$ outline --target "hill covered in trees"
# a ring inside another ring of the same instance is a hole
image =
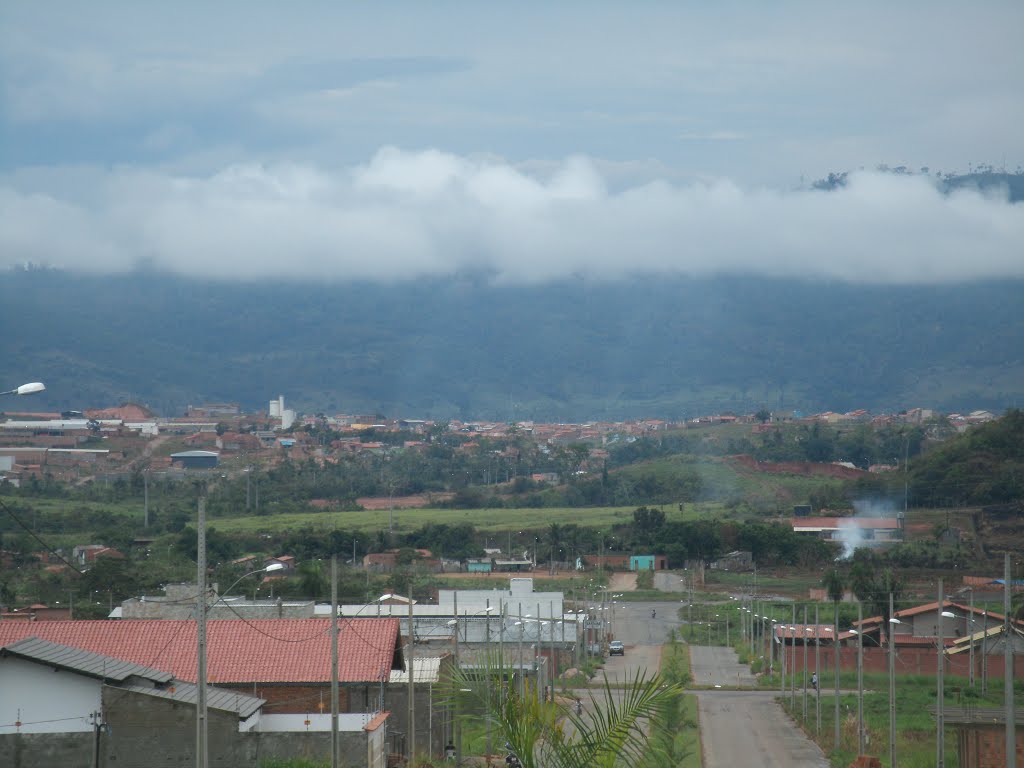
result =
[[[672,419],[727,410],[785,409],[894,411],[917,405],[949,410],[1004,409],[1024,396],[1024,280],[949,286],[872,286],[752,277],[630,279],[612,283],[581,280],[534,286],[491,285],[485,281],[435,280],[392,284],[225,284],[143,273],[103,277],[28,270],[0,275],[0,357],[8,361],[7,378],[45,381],[49,390],[32,401],[35,408],[78,408],[140,401],[167,415],[181,412],[191,402],[230,401],[261,410],[268,399],[284,393],[290,405],[308,412],[349,412],[432,418],[574,420],[656,416]]]

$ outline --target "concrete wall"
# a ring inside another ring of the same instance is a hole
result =
[[[195,706],[137,694],[113,687],[105,687],[103,693],[105,713],[112,730],[101,738],[101,768],[150,768],[155,765],[187,765],[195,761]],[[208,744],[210,764],[228,768],[258,766],[262,760],[298,758],[321,761],[330,761],[330,732],[239,732],[237,715],[210,709],[208,713]],[[360,768],[368,764],[368,733],[360,731],[339,734],[345,765]],[[61,762],[23,763],[19,768],[49,768],[54,765],[70,768]]]
[[[415,689],[416,748],[419,753],[441,756],[450,726],[448,713],[441,705],[440,701],[443,695],[443,686],[437,683],[432,688],[429,684],[417,683]],[[387,709],[391,713],[388,722],[389,742],[391,736],[401,734],[403,740],[408,736],[408,684],[388,684],[386,693]]]
[[[62,768],[92,768],[93,733],[59,734],[30,734],[20,733],[0,735],[0,764],[6,768],[51,768],[56,765]]]

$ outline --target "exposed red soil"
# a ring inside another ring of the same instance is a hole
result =
[[[738,455],[729,458],[734,462],[754,471],[775,474],[790,474],[808,476],[825,476],[840,479],[855,479],[870,475],[867,471],[829,463],[799,462],[762,462],[749,455]]]

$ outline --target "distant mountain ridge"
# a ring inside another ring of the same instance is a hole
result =
[[[675,419],[728,410],[785,409],[894,411],[914,405],[949,410],[984,408],[999,411],[1024,401],[1024,281],[979,282],[965,285],[885,286],[748,277],[630,279],[614,282],[576,280],[531,286],[498,286],[470,277],[386,284],[213,283],[150,272],[101,277],[31,269],[0,275],[0,344],[5,386],[41,379],[49,388],[39,399],[0,403],[0,408],[84,408],[137,400],[164,414],[180,413],[189,403],[237,401],[247,410],[264,409],[268,399],[283,393],[289,405],[308,412],[379,413],[389,416],[586,421],[648,416]]]

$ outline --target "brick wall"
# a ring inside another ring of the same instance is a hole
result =
[[[218,685],[217,687],[231,690],[265,699],[267,703],[263,707],[264,714],[313,714],[330,713],[330,684],[288,685],[259,684],[253,685]],[[348,688],[339,686],[339,713],[354,711],[349,708],[350,698]],[[367,711],[361,708],[355,711]]]
[[[934,649],[913,647],[898,647],[895,668],[895,675],[935,675],[937,671],[937,654]],[[863,654],[863,668],[866,673],[888,673],[888,649],[875,646],[865,646]],[[947,657],[945,672],[949,676],[969,677],[970,656],[967,652]],[[857,647],[844,645],[840,650],[840,666],[843,671],[855,671],[857,667]],[[1002,679],[1004,668],[1003,656],[989,654],[987,675],[989,679]],[[789,663],[794,664],[800,675],[803,669],[803,646],[784,646]],[[832,646],[822,646],[820,654],[822,669],[827,672],[834,668]],[[1024,656],[1016,655],[1014,659],[1014,678],[1024,678]],[[815,670],[815,646],[807,647],[808,659],[808,675]],[[980,653],[975,653],[975,674],[977,681],[981,679],[983,662]],[[780,658],[776,657],[776,666]]]
[[[961,768],[1004,768],[1006,764],[1005,729],[1003,725],[980,725],[958,726],[958,754]],[[1024,765],[1024,727],[1018,726],[1016,730],[1016,765]]]

